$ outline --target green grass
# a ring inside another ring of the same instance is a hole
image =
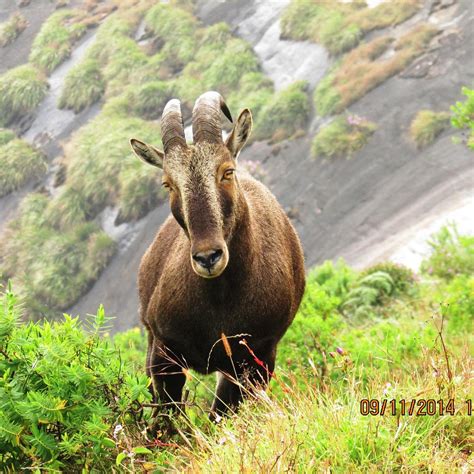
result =
[[[65,183],[59,194],[50,201],[45,213],[49,225],[66,231],[77,222],[85,222],[94,218],[106,205],[118,205],[122,210],[121,217],[129,219],[135,219],[140,217],[156,203],[159,196],[159,187],[157,187],[157,176],[152,169],[141,163],[133,156],[128,143],[130,137],[135,136],[152,143],[158,143],[160,139],[159,131],[157,125],[137,118],[122,116],[117,117],[103,112],[76,133],[66,148],[65,161],[67,168]]]
[[[274,141],[278,141],[292,136],[297,131],[304,128],[309,117],[309,107],[308,98],[306,90],[307,86],[306,82],[302,81],[298,81],[272,96],[262,108],[259,115],[259,120],[256,124],[254,135],[255,140],[271,136]]]
[[[423,148],[433,143],[442,131],[449,127],[450,119],[450,114],[446,112],[436,112],[429,110],[420,110],[413,119],[410,125],[410,135],[412,139],[416,144],[418,148]]]
[[[4,132],[3,136],[5,143],[0,146],[0,156],[2,156],[2,165],[0,168],[0,197],[5,195],[20,188],[33,179],[38,179],[46,172],[47,168],[46,158],[44,154],[27,143],[19,139],[10,139],[10,136]]]
[[[0,146],[4,145],[14,139],[16,136],[14,132],[10,130],[0,128]]]
[[[25,30],[28,25],[28,23],[24,16],[20,13],[13,13],[8,20],[0,24],[0,47],[4,47],[11,43]]]
[[[48,88],[48,84],[45,77],[35,68],[30,65],[24,65],[9,70],[0,77],[0,126],[5,127],[17,120],[24,117],[33,112],[45,96]]]
[[[474,150],[474,90],[464,86],[461,91],[466,97],[464,102],[459,101],[450,108],[453,114],[451,121],[452,126],[458,129],[466,131],[466,136],[464,140],[467,147]]]
[[[74,110],[77,113],[95,103],[103,96],[105,89],[105,83],[97,61],[93,59],[88,59],[73,67],[66,76],[62,92],[58,104],[58,108],[65,108]]]
[[[418,24],[395,42],[392,38],[386,36],[378,37],[367,43],[363,43],[342,57],[330,72],[318,85],[314,93],[314,101],[317,112],[323,116],[341,112],[386,80],[405,69],[415,58],[425,52],[431,40],[438,32],[436,28],[428,24]],[[386,59],[381,57],[392,45],[394,49],[394,54]]]
[[[405,268],[386,262],[359,273],[342,262],[327,262],[309,272],[304,299],[294,321],[279,345],[275,375],[266,393],[258,392],[241,406],[239,413],[216,424],[208,423],[206,414],[214,388],[213,378],[187,371],[189,395],[186,404],[186,415],[172,419],[179,431],[174,436],[160,430],[156,438],[144,434],[151,421],[150,396],[144,370],[146,336],[137,328],[112,337],[106,333],[109,322],[102,307],[88,322],[87,328],[68,316],[55,323],[20,324],[21,306],[9,287],[0,297],[0,369],[5,374],[0,380],[0,390],[5,409],[0,416],[0,466],[4,469],[33,468],[75,470],[177,471],[211,473],[228,469],[243,472],[324,472],[330,466],[331,472],[463,472],[473,460],[472,431],[474,426],[465,401],[472,397],[470,353],[474,346],[474,279],[468,266],[449,281],[430,278],[421,281]],[[348,311],[345,304],[356,289],[367,284],[368,277],[383,274],[393,282],[392,291],[386,291],[383,298],[371,303],[372,311],[357,319],[358,306]],[[454,401],[455,414],[419,416],[400,413],[401,400],[406,400],[407,413],[412,399]],[[23,226],[42,221],[44,206],[39,195],[30,201],[30,209],[22,214]],[[377,411],[365,416],[362,412],[364,399],[379,400]],[[390,400],[396,401],[397,416],[391,414]],[[383,400],[387,400],[385,415],[379,415]]]
[[[194,17],[188,12],[180,8],[176,8],[171,5],[158,4],[151,8],[146,14],[145,19],[148,28],[153,32],[157,39],[164,42],[162,52],[165,57],[168,64],[173,70],[178,70],[193,59],[196,47],[196,39],[195,34],[198,27],[198,23]]]
[[[283,13],[281,21],[282,32],[283,36],[298,40],[309,40],[323,44],[332,54],[339,54],[354,48],[368,32],[401,23],[415,14],[422,6],[422,2],[418,0],[402,0],[395,2],[384,2],[373,8],[369,8],[362,2],[311,2],[304,0],[293,0]]]
[[[33,43],[29,59],[31,63],[49,74],[70,55],[74,44],[86,31],[86,26],[80,22],[85,16],[80,10],[62,10],[52,14],[42,26]]]
[[[112,256],[115,250],[115,243],[93,223],[85,223],[78,218],[69,228],[59,233],[47,220],[48,197],[41,194],[31,194],[22,202],[19,217],[9,223],[1,245],[3,260],[1,264],[0,273],[7,277],[14,275],[24,303],[24,310],[29,317],[38,318],[45,315],[50,316],[59,310],[64,310],[74,304],[77,300],[98,277]]]
[[[431,248],[431,256],[423,262],[421,270],[430,275],[449,280],[459,275],[469,275],[474,274],[474,238],[471,236],[461,236],[454,225],[444,227],[430,239],[429,244]]]
[[[350,115],[345,116],[338,116],[329,124],[321,127],[313,139],[311,151],[314,158],[319,157],[326,157],[330,158],[334,157],[343,156],[349,157],[365,146],[371,136],[374,132],[376,128],[375,124],[358,116]]]

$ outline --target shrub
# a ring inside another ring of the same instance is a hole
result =
[[[86,58],[84,61],[71,68],[65,79],[64,84],[58,104],[59,108],[73,109],[77,113],[93,104],[101,98],[105,90],[105,83],[97,61],[93,59]]]
[[[339,64],[330,72],[328,76],[319,83],[314,93],[314,100],[316,108],[319,114],[324,115],[341,112],[356,101],[390,77],[400,72],[405,68],[417,57],[425,51],[430,41],[439,32],[435,27],[425,24],[421,24],[416,26],[397,41],[394,46],[395,54],[387,59],[379,58],[393,42],[392,38],[386,37],[378,37],[367,43],[361,44],[343,57]]]
[[[259,118],[259,123],[256,123],[255,138],[266,138],[278,135],[280,139],[287,138],[291,136],[298,130],[305,127],[307,121],[309,116],[309,107],[306,89],[306,82],[299,81],[292,84],[285,89],[273,95],[270,101],[262,107]]]
[[[422,148],[432,143],[441,132],[446,129],[449,123],[450,117],[450,113],[440,112],[437,113],[430,110],[420,110],[410,124],[410,133],[411,137],[416,144],[418,148]]]
[[[362,148],[367,142],[369,138],[374,132],[376,128],[375,124],[369,121],[354,115],[336,117],[331,123],[322,127],[315,136],[312,143],[312,157],[316,157],[327,156],[325,157],[346,156],[350,157],[354,153]]]
[[[373,314],[373,307],[382,305],[385,298],[393,294],[395,286],[392,278],[389,274],[382,271],[378,271],[361,277],[348,293],[342,305],[345,313],[356,318],[363,316],[369,316]]]
[[[46,95],[48,84],[45,77],[35,68],[29,65],[24,65],[9,70],[0,77],[0,126],[7,126],[17,120],[33,112]]]
[[[0,25],[0,47],[4,47],[11,43],[25,30],[28,25],[28,23],[24,16],[20,13],[13,13],[9,19]]]
[[[42,26],[40,31],[34,40],[29,58],[31,63],[48,73],[52,72],[60,63],[70,56],[73,44],[85,33],[86,27],[79,22],[83,18],[83,14],[78,10],[62,10],[51,15]]]
[[[148,379],[145,375],[131,372],[129,364],[123,362],[119,349],[109,340],[100,336],[107,321],[102,306],[90,322],[91,331],[84,330],[78,319],[66,315],[62,321],[20,324],[20,309],[15,297],[8,289],[0,298],[0,397],[1,401],[0,422],[0,467],[8,472],[27,469],[58,470],[71,472],[95,470],[108,471],[129,441],[133,440],[135,445],[136,462],[147,449],[138,447],[146,440],[140,432],[144,427],[142,403],[149,400]]]
[[[474,150],[474,90],[464,87],[463,86],[462,92],[466,97],[465,103],[458,101],[451,109],[453,115],[451,122],[455,128],[463,130],[468,130],[468,135],[466,140],[466,144],[469,148]]]
[[[416,287],[416,281],[415,276],[411,269],[400,264],[398,264],[388,261],[375,264],[365,269],[361,274],[361,278],[378,272],[382,272],[387,274],[392,278],[394,294],[401,295],[413,294]]]
[[[448,284],[440,286],[436,298],[437,302],[441,304],[443,313],[447,320],[447,330],[452,334],[474,334],[474,277],[471,275],[457,275]]]
[[[334,265],[332,261],[328,260],[322,264],[311,269],[307,278],[308,282],[317,282],[330,296],[334,296],[342,300],[348,292],[351,285],[356,280],[356,273],[345,263],[343,259],[339,259]]]
[[[431,255],[421,263],[421,270],[426,273],[449,281],[457,275],[470,275],[474,273],[474,237],[460,235],[454,225],[445,226],[436,234],[432,236],[429,242],[431,249]]]
[[[20,188],[26,183],[32,179],[36,179],[43,175],[47,170],[46,157],[41,152],[22,140],[18,139],[12,139],[0,146],[0,156],[2,156],[2,165],[0,168],[0,197]]]

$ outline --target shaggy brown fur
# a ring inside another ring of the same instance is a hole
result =
[[[241,115],[227,144],[202,142],[184,147],[175,147],[163,159],[163,180],[170,189],[170,203],[172,215],[168,217],[142,259],[138,279],[142,321],[148,331],[149,341],[147,371],[152,378],[155,391],[161,402],[180,402],[185,377],[181,367],[189,367],[201,373],[218,372],[231,375],[248,387],[267,384],[274,369],[277,344],[293,320],[303,294],[305,283],[303,253],[295,230],[275,198],[265,186],[244,172],[231,173],[236,166],[236,158],[251,129],[251,117],[248,111],[248,116]],[[196,252],[217,247],[227,252],[228,263],[215,278],[207,278],[197,272],[193,256]],[[236,408],[243,397],[242,390],[227,377],[220,376],[212,409],[213,416]],[[239,341],[244,336],[255,355],[265,363],[266,369],[258,365],[248,351]],[[232,362],[221,337],[226,334],[232,353]],[[143,143],[139,149],[131,143],[143,159]]]

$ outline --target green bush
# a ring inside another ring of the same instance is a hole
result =
[[[411,123],[410,128],[410,133],[411,137],[419,149],[427,146],[432,143],[441,132],[449,126],[450,114],[443,112],[436,112],[429,110],[420,110]]]
[[[381,306],[386,299],[394,293],[395,287],[393,279],[388,273],[382,271],[378,271],[361,277],[353,286],[347,294],[342,306],[345,313],[352,317],[356,318],[368,316],[374,314],[374,307]]]
[[[341,100],[341,96],[337,90],[333,85],[335,78],[334,74],[330,73],[319,82],[314,92],[314,101],[317,113],[321,116],[326,116],[332,114],[339,106]]]
[[[33,112],[45,96],[48,88],[48,84],[46,79],[37,69],[30,65],[24,65],[9,70],[0,77],[0,126],[4,127],[21,118]]]
[[[0,146],[0,155],[3,159],[0,169],[0,197],[20,188],[29,181],[40,177],[47,171],[47,164],[45,155],[24,141],[19,139],[13,139]],[[4,140],[10,137],[4,133],[3,136]]]
[[[29,59],[31,63],[48,73],[52,72],[57,66],[70,56],[73,45],[86,31],[86,26],[80,23],[83,17],[83,13],[78,10],[62,10],[51,15],[42,26],[33,43]]]
[[[411,295],[415,293],[417,284],[413,271],[407,267],[388,261],[375,264],[365,269],[360,275],[363,277],[379,272],[383,272],[389,275],[393,282],[393,286],[394,294],[399,295]]]
[[[13,13],[8,20],[0,24],[0,47],[4,47],[13,42],[27,27],[28,23],[24,16],[20,13]]]
[[[367,142],[369,138],[374,132],[376,128],[375,124],[363,118],[354,115],[338,116],[330,123],[322,127],[315,136],[313,140],[311,149],[313,157],[328,157],[345,156],[349,157],[354,153],[362,148]]]
[[[304,128],[309,117],[309,106],[306,88],[307,84],[303,81],[299,81],[292,84],[285,89],[273,95],[270,101],[263,106],[260,113],[254,136],[259,139],[272,137],[275,141],[290,137],[297,131]]]
[[[458,101],[451,109],[453,115],[451,122],[454,127],[463,130],[468,130],[468,135],[466,140],[466,144],[469,148],[474,150],[474,90],[463,86],[462,90],[462,94],[466,96],[465,102]]]
[[[3,472],[13,472],[27,469],[70,472],[109,471],[120,453],[134,440],[135,463],[149,450],[139,445],[146,441],[140,431],[144,429],[147,416],[142,404],[150,399],[149,382],[145,374],[132,372],[114,343],[100,336],[107,321],[103,308],[99,309],[88,332],[84,329],[78,319],[66,315],[63,321],[21,324],[20,306],[10,289],[0,295],[0,413],[0,467]]]
[[[421,270],[425,273],[447,280],[451,279],[458,275],[472,275],[474,272],[474,237],[460,235],[454,225],[449,226],[445,226],[436,234],[432,236],[429,242],[431,249],[431,255],[421,263]]]
[[[450,334],[474,334],[474,277],[471,275],[458,275],[446,284],[441,286],[435,299],[442,305],[442,310],[447,320],[447,329]]]
[[[329,295],[334,296],[342,300],[347,294],[352,284],[356,279],[356,272],[345,263],[343,259],[339,259],[334,265],[332,261],[328,260],[322,264],[311,269],[307,278],[308,282],[317,282]]]
[[[72,109],[77,113],[93,104],[103,96],[105,89],[105,83],[98,63],[95,59],[87,59],[73,67],[66,76],[60,98],[58,104],[58,108]]]

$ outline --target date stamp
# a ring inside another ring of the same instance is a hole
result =
[[[468,416],[472,416],[472,399],[465,400],[464,403],[452,399],[446,400],[424,399],[400,400],[390,399],[392,400],[384,399],[380,400],[376,399],[362,399],[360,402],[360,413],[364,416],[384,416],[385,414],[395,416],[433,416],[438,415],[443,416],[447,415],[452,417],[456,414],[463,414]]]

